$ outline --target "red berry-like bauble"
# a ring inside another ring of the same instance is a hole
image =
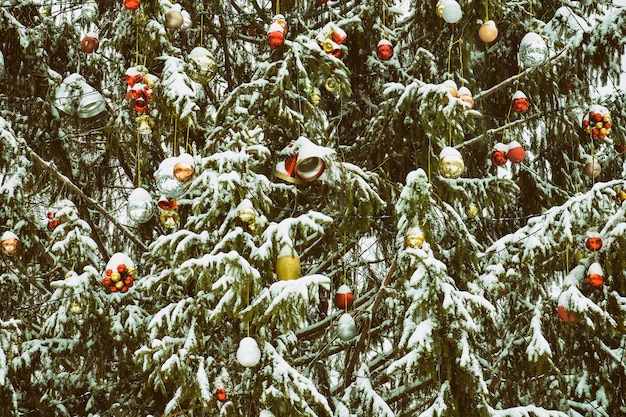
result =
[[[99,43],[98,36],[94,32],[90,32],[82,39],[80,44],[82,51],[89,54],[94,52],[99,48]]]
[[[390,59],[392,58],[394,53],[392,44],[388,40],[384,39],[383,39],[379,41],[379,42],[376,49],[376,53],[378,58],[385,61]]]
[[[225,388],[221,387],[220,387],[216,389],[215,395],[218,401],[222,402],[226,402],[228,399],[227,393]]]
[[[110,277],[105,277],[104,279],[103,277],[102,283],[103,285],[108,287],[109,286],[112,284],[112,281]]]
[[[123,274],[127,272],[128,270],[127,266],[124,264],[119,264],[117,267],[117,271],[121,274]]]
[[[354,297],[352,292],[348,286],[344,284],[339,287],[335,295],[334,300],[334,304],[337,308],[345,310],[350,309],[352,306],[354,301]]]
[[[120,290],[121,293],[126,293],[128,291],[128,287],[126,286],[122,286],[122,288]]]

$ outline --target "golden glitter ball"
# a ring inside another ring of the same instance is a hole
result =
[[[414,226],[407,230],[404,237],[404,242],[407,247],[416,248],[421,248],[425,240],[425,237],[422,231],[418,226]]]

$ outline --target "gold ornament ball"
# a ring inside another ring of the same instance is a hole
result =
[[[444,177],[453,179],[461,176],[464,170],[464,163],[461,155],[459,151],[451,147],[445,147],[441,152],[439,158],[439,168],[440,172]]]
[[[174,167],[174,175],[179,181],[184,182],[188,182],[193,176],[195,172],[194,166],[188,162],[182,161],[177,163]]]
[[[416,248],[421,248],[425,240],[425,237],[421,229],[417,225],[407,230],[405,234],[404,240],[407,247]]]
[[[111,279],[111,281],[116,283],[120,281],[121,279],[121,274],[118,272],[112,272],[110,277]]]
[[[10,231],[5,231],[0,239],[1,250],[3,254],[9,256],[13,256],[17,254],[19,250],[20,244],[19,238],[14,233]]]
[[[321,102],[321,93],[319,89],[320,88],[315,87],[310,95],[310,98],[312,103],[316,108]]]
[[[484,42],[488,43],[492,42],[497,38],[498,34],[498,30],[493,20],[489,20],[484,23],[480,26],[478,33],[480,39]]]
[[[591,178],[596,178],[601,172],[601,166],[599,162],[595,161],[590,161],[585,164],[585,165],[583,169],[583,173],[587,176]]]
[[[297,254],[294,250],[287,246],[285,246],[280,252],[277,258],[276,263],[276,272],[279,280],[292,280],[300,278],[300,260]]]
[[[184,18],[181,12],[177,10],[171,10],[165,13],[165,27],[169,29],[175,30],[181,28],[184,22]]]
[[[624,200],[626,200],[626,193],[625,191],[621,189],[617,189],[616,192],[615,200],[617,203],[617,204],[621,205]]]
[[[84,310],[82,302],[78,301],[72,301],[72,303],[70,305],[69,311],[74,314],[81,314]]]
[[[256,220],[256,212],[253,207],[246,207],[239,209],[237,213],[238,218],[244,223],[249,224],[254,223]]]
[[[475,218],[479,213],[479,207],[474,203],[469,203],[466,207],[465,211],[467,216],[470,218]]]

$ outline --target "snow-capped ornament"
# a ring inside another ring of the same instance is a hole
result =
[[[9,256],[13,256],[17,254],[19,250],[20,245],[20,241],[17,235],[10,231],[5,231],[0,238],[0,248],[3,254]]]
[[[106,102],[101,94],[88,84],[84,78],[80,74],[74,73],[67,76],[55,90],[55,98],[53,104],[57,109],[69,115],[76,115],[81,118],[90,118],[96,116],[101,113],[106,109]]]
[[[347,37],[347,33],[333,22],[328,22],[318,33],[316,39],[321,48],[327,53],[337,57],[341,55],[340,45],[344,42]]]
[[[215,58],[209,50],[203,47],[195,47],[190,53],[188,57],[189,63],[187,67],[187,75],[193,80],[201,84],[205,84],[211,81],[215,76],[217,69],[217,64]]]
[[[193,156],[187,153],[183,153],[178,157],[173,169],[174,177],[178,180],[184,183],[190,181],[193,176],[195,172],[195,165],[194,161]]]
[[[463,86],[463,87],[459,88],[457,92],[457,98],[468,105],[470,109],[473,108],[474,104],[473,96],[471,92],[467,87]]]
[[[275,175],[284,180],[296,184],[310,183],[319,178],[323,173],[326,166],[325,157],[329,152],[326,148],[316,145],[306,138],[301,136],[296,141],[292,141],[282,150],[292,154],[286,160],[278,162],[275,168]]]
[[[479,208],[475,203],[471,202],[465,207],[465,212],[468,217],[471,218],[475,218],[479,213]]]
[[[175,199],[173,199],[163,196],[161,196],[158,201],[157,204],[158,207],[163,210],[174,210],[178,209],[178,205]]]
[[[295,250],[287,245],[284,245],[278,255],[276,261],[276,271],[278,279],[283,281],[288,280],[294,280],[300,278],[301,269],[300,260],[298,255]]]
[[[453,179],[457,178],[461,176],[465,168],[463,160],[461,155],[459,151],[451,147],[444,147],[440,153],[439,158],[439,171],[444,177]]]
[[[456,98],[458,94],[458,88],[456,83],[452,80],[447,80],[442,83],[442,84],[448,91],[448,92],[451,96]]]
[[[514,163],[519,163],[523,161],[526,157],[526,153],[524,149],[518,141],[513,141],[508,144],[507,156],[510,161]]]
[[[250,337],[244,337],[240,342],[239,347],[236,353],[237,359],[240,364],[245,367],[252,367],[256,366],[259,362],[261,357],[261,352],[254,338]]]
[[[488,43],[492,42],[497,38],[498,34],[498,30],[493,20],[489,20],[484,22],[479,29],[478,35],[482,42]]]
[[[597,177],[601,172],[601,166],[599,162],[595,159],[592,158],[584,165],[583,170],[584,175],[585,175],[593,179]]]
[[[406,230],[404,237],[404,242],[407,247],[416,248],[421,248],[425,240],[425,236],[423,232],[419,226],[414,226]]]
[[[602,247],[602,240],[599,233],[594,231],[587,232],[587,236],[585,240],[585,245],[588,250],[594,252],[599,251]]]
[[[492,151],[490,159],[495,166],[500,167],[505,165],[508,159],[507,156],[508,146],[502,143],[496,143]]]
[[[348,313],[343,313],[340,317],[336,326],[338,337],[344,341],[348,341],[352,339],[356,335],[357,331],[356,324],[352,316]]]
[[[125,79],[128,86],[132,88],[136,84],[141,83],[143,79],[144,74],[141,70],[144,68],[141,66],[134,66],[128,68],[125,73]]]
[[[284,45],[286,34],[287,36],[288,27],[285,19],[283,15],[278,14],[273,17],[271,24],[268,29],[267,36],[267,42],[271,49],[275,49],[280,47]]]
[[[312,92],[311,91],[310,98],[312,103],[316,108],[321,102],[321,92],[319,88],[315,87]]]
[[[394,53],[393,47],[390,41],[386,39],[381,39],[378,43],[376,48],[376,52],[377,58],[384,61],[388,60],[392,58]]]
[[[47,222],[47,230],[52,231],[61,224],[61,220],[56,216],[56,212],[49,211],[48,213],[47,211],[47,217],[48,221]]]
[[[160,221],[162,225],[166,229],[173,229],[177,227],[180,220],[180,217],[176,209],[170,209],[168,210],[162,210],[159,216]]]
[[[525,67],[536,67],[544,63],[547,59],[549,55],[549,51],[545,42],[541,36],[533,32],[528,32],[522,39],[519,46],[518,57],[519,62]]]
[[[88,54],[90,54],[98,50],[99,44],[99,40],[98,36],[96,32],[91,31],[86,34],[81,40],[80,45],[82,51]]]
[[[595,288],[602,288],[604,281],[603,271],[601,265],[597,262],[593,262],[589,267],[587,273],[586,282],[591,286]]]
[[[184,20],[183,14],[179,8],[173,8],[166,12],[164,16],[164,24],[167,29],[175,30],[179,29],[183,26]]]
[[[154,203],[152,198],[148,191],[143,188],[136,188],[130,194],[127,201],[127,213],[130,219],[138,223],[143,223],[148,221],[152,217],[154,210]]]
[[[186,184],[177,179],[174,174],[174,167],[180,161],[175,157],[170,157],[162,161],[154,175],[157,189],[164,195],[169,198],[178,198],[185,192]]]
[[[438,0],[437,7],[436,11],[438,16],[448,23],[457,23],[461,19],[463,14],[461,8],[459,4],[456,0]]]
[[[246,198],[237,206],[237,216],[241,222],[247,225],[250,230],[254,232],[256,229],[257,213],[251,201]]]
[[[181,13],[183,17],[183,22],[180,28],[181,31],[185,31],[191,28],[193,24],[192,19],[191,21],[191,16],[186,10],[182,10]]]
[[[354,296],[352,292],[348,286],[343,283],[337,290],[334,297],[334,303],[335,307],[343,310],[347,310],[351,308],[354,302]]]
[[[514,112],[519,114],[524,113],[528,110],[529,106],[529,102],[527,97],[522,91],[518,90],[512,95],[512,101],[511,105]]]
[[[117,252],[110,259],[105,268],[105,272],[102,281],[102,285],[104,286],[107,293],[117,292],[126,293],[134,284],[134,280],[136,276],[136,271],[134,263],[125,253]]]
[[[566,294],[564,293],[559,296],[557,304],[558,304],[557,310],[557,314],[559,318],[563,321],[567,323],[571,323],[575,322],[576,318],[575,312],[571,311],[566,308],[567,300]]]
[[[139,0],[123,0],[123,4],[126,9],[131,10],[136,10],[140,7],[141,1]]]
[[[221,402],[225,402],[228,401],[228,396],[225,388],[223,387],[218,387],[215,392],[215,396],[217,400]]]
[[[585,115],[582,121],[582,126],[586,133],[590,134],[595,139],[603,140],[610,134],[611,128],[611,116],[609,111],[606,107],[599,105],[592,105],[589,109],[588,113]]]

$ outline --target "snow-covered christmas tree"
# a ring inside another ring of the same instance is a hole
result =
[[[626,5],[590,1],[431,0],[427,1],[290,1],[52,0],[11,0],[0,3],[0,223],[0,402],[1,416],[343,416],[626,416],[626,260],[621,249],[626,248],[625,112],[621,73],[626,31]]]

